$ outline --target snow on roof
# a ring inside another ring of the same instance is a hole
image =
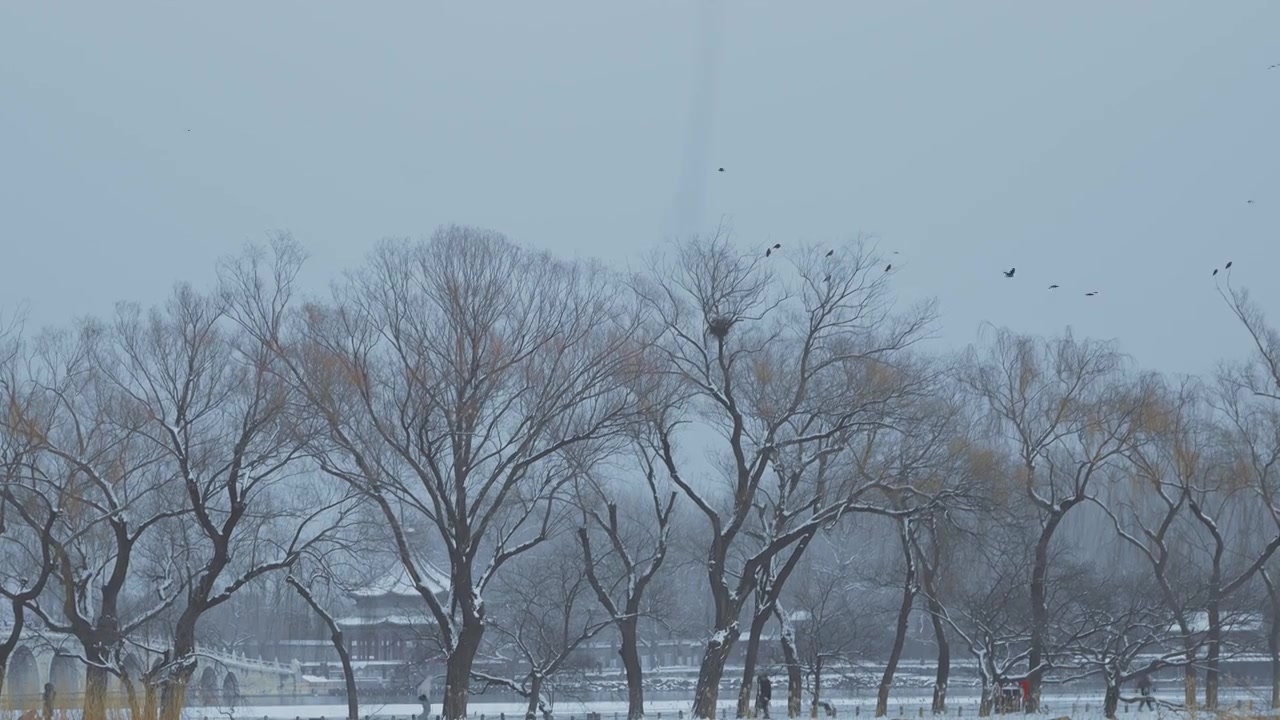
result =
[[[1260,630],[1263,624],[1261,615],[1254,613],[1245,613],[1232,617],[1228,612],[1221,622],[1224,630],[1234,632],[1251,632]],[[1207,611],[1199,611],[1190,614],[1188,618],[1189,630],[1194,633],[1200,633],[1207,632],[1209,628],[1208,615]],[[1176,622],[1170,626],[1170,632],[1179,632]]]
[[[354,597],[365,598],[386,596],[419,597],[418,592],[404,567],[400,565],[397,569],[371,582],[365,586],[351,590],[349,594]],[[445,593],[450,584],[448,576],[430,563],[420,562],[417,567],[423,583],[433,594],[439,595]]]
[[[341,627],[377,626],[379,625],[413,627],[422,625],[432,621],[424,613],[417,615],[400,614],[376,617],[358,616],[351,616],[338,618],[334,621]]]

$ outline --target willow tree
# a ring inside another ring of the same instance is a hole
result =
[[[1187,506],[1192,488],[1202,484],[1200,478],[1207,470],[1211,453],[1211,419],[1208,415],[1202,384],[1188,379],[1175,388],[1167,388],[1158,395],[1151,420],[1126,451],[1127,471],[1133,481],[1132,497],[1095,498],[1096,505],[1111,519],[1119,538],[1136,550],[1149,567],[1183,651],[1184,701],[1187,708],[1196,708],[1198,688],[1196,659],[1203,641],[1192,617],[1205,598],[1198,582],[1192,582],[1189,553],[1179,549],[1188,542],[1185,520],[1190,513]]]
[[[1092,499],[1098,479],[1116,468],[1150,414],[1152,391],[1150,378],[1129,379],[1124,375],[1121,355],[1109,344],[1076,339],[1069,333],[1048,340],[999,329],[985,346],[969,350],[960,377],[979,407],[988,414],[994,435],[1018,461],[1015,479],[1038,523],[1028,589],[1031,620],[1028,660],[1032,710],[1037,706],[1044,673],[1049,669],[1053,650],[1049,601],[1053,542],[1067,515]]]

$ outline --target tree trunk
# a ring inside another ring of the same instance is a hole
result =
[[[936,671],[931,710],[933,714],[945,714],[950,670],[950,648],[944,619],[944,608],[938,593],[937,578],[941,564],[941,543],[936,530],[936,517],[929,516],[928,520],[930,531],[929,555],[925,554],[918,541],[913,541],[912,546],[918,557],[920,582],[925,596],[925,605],[929,613],[937,648]]]
[[[85,667],[85,690],[83,720],[106,720],[106,709],[109,672],[100,664],[104,661],[99,654],[95,653],[90,659],[90,664]]]
[[[902,603],[899,610],[893,645],[878,689],[875,717],[883,717],[887,715],[889,697],[895,673],[903,651],[911,607],[913,594],[909,589],[904,592]]]
[[[144,680],[144,695],[142,715],[143,720],[156,720],[158,712],[158,705],[157,684],[154,678],[148,674]]]
[[[758,659],[761,636],[770,614],[763,610],[757,605],[753,616],[748,638],[748,643],[745,649],[743,671],[737,706],[737,718],[750,718],[752,690],[754,686],[754,677]]]
[[[701,662],[692,711],[693,717],[699,720],[715,720],[717,707],[719,687],[725,664],[738,634],[738,624],[732,621],[727,627],[717,628],[708,642]]]
[[[624,669],[628,692],[628,720],[639,720],[644,717],[644,705],[643,672],[638,647],[637,619],[633,616],[621,621],[618,626],[621,638],[619,652]]]
[[[822,658],[819,656],[815,663],[814,670],[814,681],[812,697],[811,718],[818,718],[822,701],[821,696]]]
[[[119,680],[124,689],[129,710],[129,717],[142,720],[143,716],[142,713],[143,709],[138,700],[136,688],[132,678],[128,676],[128,672],[123,672]]]
[[[940,604],[935,598],[931,597],[929,603],[937,647],[937,660],[935,680],[932,703],[932,713],[937,714],[945,714],[947,709],[947,689],[949,681],[950,665],[950,649],[945,627],[940,614],[942,610]]]
[[[981,687],[980,702],[978,713],[979,717],[988,717],[992,714],[993,704],[993,690],[990,684],[984,680]]]
[[[352,664],[342,631],[330,613],[323,608],[308,589],[304,586],[292,575],[286,575],[286,583],[293,587],[303,600],[324,623],[330,632],[331,643],[339,657],[342,666],[347,703],[348,720],[359,720],[359,708],[357,688]]]
[[[160,720],[181,720],[185,704],[187,690],[196,668],[195,647],[195,627],[196,617],[184,613],[175,629],[172,659],[161,676],[160,709]]]
[[[1260,571],[1260,575],[1266,588],[1271,607],[1268,629],[1267,644],[1271,669],[1271,692],[1270,707],[1273,712],[1280,708],[1280,590],[1273,581],[1268,571],[1264,568]]]
[[[342,666],[347,703],[348,720],[359,720],[359,707],[358,692],[349,651],[346,647],[341,630],[331,633],[331,640],[339,657]]]
[[[895,673],[902,654],[909,625],[909,618],[914,601],[916,584],[915,569],[910,543],[910,527],[904,522],[901,526],[901,533],[906,569],[900,606],[898,613],[893,644],[878,690],[875,717],[883,717],[887,715],[889,697]]]
[[[535,674],[530,677],[530,687],[526,709],[525,720],[538,720],[538,715],[539,703],[543,678],[540,674]]]
[[[1218,697],[1222,632],[1220,607],[1216,598],[1208,603],[1207,612],[1208,618],[1208,630],[1206,640],[1207,651],[1206,656],[1205,709],[1212,711],[1218,708]]]
[[[788,697],[787,702],[788,718],[798,718],[802,712],[803,678],[795,641],[794,631],[790,622],[782,621],[781,644],[788,680]]]
[[[1186,641],[1189,646],[1186,651],[1186,657],[1187,663],[1184,668],[1184,704],[1189,709],[1194,709],[1198,707],[1198,672],[1195,661],[1197,653],[1196,649],[1190,646],[1190,640]]]
[[[160,693],[160,720],[181,720],[183,710],[185,706],[185,700],[190,678],[192,673],[190,671],[184,674],[180,673],[168,678],[162,682]]]
[[[1271,697],[1270,706],[1273,711],[1280,708],[1280,617],[1273,616],[1269,630],[1268,645],[1271,667]]]
[[[461,720],[466,717],[469,697],[469,686],[472,668],[479,649],[484,627],[480,620],[469,624],[464,624],[459,633],[456,646],[447,659],[446,682],[443,703],[442,716],[443,720]]]
[[[1047,603],[1047,582],[1049,559],[1049,548],[1053,535],[1063,516],[1061,512],[1056,512],[1050,515],[1039,537],[1035,550],[1030,587],[1032,622],[1030,644],[1028,656],[1030,672],[1030,696],[1027,701],[1027,711],[1037,712],[1041,689],[1042,673],[1040,669],[1046,654],[1046,634],[1049,622]]]
[[[1115,720],[1120,696],[1120,688],[1119,686],[1109,682],[1106,686],[1104,698],[1104,706],[1103,711],[1104,717],[1110,720]]]

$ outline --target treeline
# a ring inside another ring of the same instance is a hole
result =
[[[289,595],[342,656],[352,719],[359,712],[350,658],[333,616],[339,596],[393,567],[415,586],[445,666],[443,717],[464,718],[471,693],[497,684],[528,698],[530,717],[544,711],[549,687],[588,641],[617,638],[632,719],[644,715],[643,627],[673,626],[705,639],[692,709],[697,718],[715,718],[729,655],[745,642],[735,714],[748,717],[767,627],[775,627],[787,675],[787,714],[819,711],[823,672],[873,650],[884,665],[876,714],[884,715],[914,614],[930,626],[937,655],[933,711],[945,712],[953,654],[977,662],[984,715],[992,710],[997,688],[1029,681],[1034,706],[1045,683],[1096,677],[1106,686],[1106,715],[1114,717],[1124,684],[1158,671],[1183,670],[1187,706],[1218,707],[1223,658],[1252,648],[1239,628],[1261,622],[1276,676],[1272,705],[1280,706],[1280,589],[1273,560],[1280,543],[1280,340],[1243,292],[1224,295],[1254,358],[1206,378],[1173,378],[1135,368],[1112,344],[1072,337],[1039,338],[993,328],[962,354],[932,353],[925,342],[938,322],[934,304],[898,304],[882,259],[860,242],[756,252],[717,235],[665,245],[635,274],[532,251],[486,230],[447,226],[424,242],[387,241],[322,297],[301,296],[302,249],[286,236],[223,262],[211,291],[181,285],[158,307],[120,304],[111,316],[38,332],[7,324],[0,353],[0,532],[2,592],[13,620],[0,645],[1,670],[25,633],[50,631],[75,637],[86,672],[85,720],[105,720],[108,679],[123,685],[133,717],[178,720],[194,673],[197,641],[234,645],[242,598]],[[150,643],[172,648],[164,661],[140,671],[125,666],[132,649]],[[511,677],[485,670],[490,655],[525,669]]]

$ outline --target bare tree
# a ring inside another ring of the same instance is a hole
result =
[[[21,484],[7,477],[0,479],[0,546],[6,559],[5,566],[0,571],[0,595],[9,605],[10,624],[7,635],[0,643],[0,691],[2,691],[10,657],[16,649],[27,627],[26,604],[34,601],[44,590],[55,568],[51,545],[40,542],[41,537],[50,532],[58,520],[58,512],[47,504],[47,498],[37,493],[27,493]],[[28,528],[6,522],[4,515],[18,515]]]
[[[472,666],[487,624],[484,591],[504,564],[545,540],[554,521],[556,501],[633,418],[632,397],[622,387],[636,349],[643,346],[638,316],[599,267],[562,262],[521,249],[498,234],[448,226],[423,243],[383,242],[364,268],[335,289],[329,304],[310,304],[284,323],[274,309],[287,297],[302,256],[290,242],[277,242],[273,259],[252,253],[226,269],[225,279],[237,288],[244,325],[281,356],[281,374],[304,397],[318,432],[311,451],[325,473],[350,485],[381,511],[392,533],[397,554],[437,625],[447,658],[444,718],[465,717]],[[404,527],[420,523],[434,530],[447,561],[449,598],[439,599],[426,579],[432,570],[409,550]]]
[[[911,535],[911,543],[920,579],[920,591],[934,634],[934,639],[937,651],[931,710],[934,714],[945,714],[947,709],[947,692],[950,680],[951,664],[951,648],[949,635],[943,616],[943,600],[946,596],[949,584],[947,556],[953,554],[944,552],[945,545],[959,537],[959,533],[947,533],[949,523],[943,511],[927,513],[917,521],[914,527],[916,531]]]
[[[1271,668],[1271,693],[1270,708],[1275,709],[1280,709],[1280,586],[1272,576],[1271,572],[1265,567],[1258,571],[1267,593],[1268,607],[1267,647]]]
[[[345,498],[325,502],[293,480],[305,442],[289,421],[290,393],[271,366],[277,361],[275,352],[231,322],[226,313],[236,298],[203,297],[188,286],[179,286],[165,305],[147,312],[135,305],[121,305],[102,355],[111,357],[102,364],[104,381],[142,419],[136,433],[153,445],[161,467],[171,468],[183,489],[184,507],[194,522],[184,525],[173,535],[189,577],[173,630],[170,660],[162,675],[161,719],[177,720],[185,705],[186,689],[196,667],[196,643],[199,620],[255,578],[288,567],[309,544],[320,538],[319,529]]]
[[[976,663],[980,686],[979,716],[988,717],[995,708],[999,690],[1026,677],[1027,673],[1018,669],[1025,665],[1030,657],[1031,618],[1017,598],[1030,575],[1030,562],[1003,546],[989,556],[988,573],[974,573],[973,579],[955,592],[947,603],[937,602],[940,617],[960,640]]]
[[[945,714],[951,671],[952,646],[946,608],[953,598],[958,600],[975,590],[968,585],[978,578],[995,583],[999,577],[1014,577],[1005,561],[994,564],[993,558],[1020,557],[1013,550],[1027,545],[1018,485],[1009,478],[1008,461],[1001,447],[985,445],[966,412],[948,416],[961,426],[949,438],[943,463],[931,472],[945,474],[947,483],[964,489],[949,502],[920,515],[912,522],[910,539],[919,578],[918,597],[928,615],[937,651],[932,706],[934,714]]]
[[[495,590],[502,598],[502,613],[495,612],[492,619],[494,629],[501,639],[500,652],[509,662],[523,666],[523,676],[518,678],[502,678],[489,673],[474,671],[473,676],[487,684],[509,688],[527,700],[526,720],[537,720],[539,713],[551,720],[551,711],[547,702],[548,690],[556,675],[569,667],[576,651],[580,646],[614,623],[613,618],[597,612],[590,598],[592,590],[582,571],[581,558],[568,538],[544,545],[542,551],[528,554],[497,583]]]
[[[0,640],[0,692],[7,674],[10,658],[17,647],[27,626],[26,605],[36,600],[43,592],[56,568],[52,545],[41,541],[51,533],[59,518],[59,512],[42,493],[28,485],[23,479],[30,477],[27,467],[32,462],[23,432],[10,432],[0,423],[0,558],[0,596],[9,606],[10,625],[7,636]],[[11,377],[0,376],[0,389],[9,408],[19,407],[20,400]],[[9,413],[11,418],[22,417],[26,412]]]
[[[642,466],[650,509],[645,515],[644,523],[653,529],[641,535],[638,522],[629,525],[619,519],[619,503],[594,483],[588,485],[588,490],[580,500],[585,520],[576,532],[581,547],[587,579],[596,597],[619,633],[619,653],[625,673],[628,692],[628,720],[636,720],[644,716],[643,675],[639,649],[638,630],[646,592],[666,559],[670,538],[671,519],[676,497],[675,492],[665,493],[660,489],[653,454],[637,442],[637,455]],[[593,549],[592,534],[605,537],[607,544],[605,554]],[[594,509],[602,505],[606,509],[603,514]],[[632,540],[637,534],[644,538]]]
[[[1074,339],[1070,333],[1052,340],[1042,340],[998,329],[988,348],[970,350],[961,378],[978,402],[988,410],[996,430],[1019,460],[1018,480],[1040,523],[1029,583],[1029,596],[1032,619],[1029,651],[1032,710],[1038,705],[1042,677],[1052,650],[1048,601],[1051,550],[1055,535],[1070,511],[1090,500],[1094,479],[1116,463],[1142,425],[1148,403],[1148,379],[1122,383],[1120,357],[1110,345]]]
[[[1060,624],[1075,626],[1064,633],[1073,640],[1063,644],[1061,666],[1069,672],[1064,682],[1100,676],[1104,683],[1104,717],[1114,720],[1120,701],[1131,702],[1138,698],[1121,698],[1123,685],[1141,676],[1152,674],[1164,668],[1188,664],[1187,653],[1170,631],[1172,615],[1161,599],[1153,597],[1129,578],[1095,573],[1086,587],[1078,588]]]
[[[1207,624],[1205,670],[1205,707],[1217,709],[1224,637],[1229,622],[1225,607],[1232,597],[1242,592],[1280,547],[1280,408],[1273,403],[1259,404],[1238,377],[1221,378],[1213,398],[1222,419],[1220,452],[1216,458],[1211,457],[1209,471],[1193,476],[1187,491],[1187,508],[1207,539],[1208,573],[1205,585]],[[1227,519],[1246,507],[1263,508],[1270,526],[1230,538]]]
[[[140,407],[111,384],[108,374],[116,369],[105,346],[111,341],[109,328],[88,320],[73,333],[47,333],[39,338],[25,369],[36,398],[17,423],[40,454],[40,462],[30,467],[29,488],[43,495],[49,507],[62,509],[55,524],[41,530],[41,542],[51,547],[56,560],[56,602],[46,594],[26,604],[51,631],[72,634],[82,646],[80,660],[86,664],[85,720],[105,720],[108,676],[128,677],[123,664],[128,638],[166,609],[184,587],[173,558],[146,547],[162,524],[187,512],[176,500],[172,477],[142,432],[147,418]],[[132,711],[140,717],[141,711],[129,681],[125,683]]]
[[[330,641],[338,657],[342,668],[347,705],[347,720],[359,720],[359,702],[354,667],[343,631],[319,594],[322,589],[341,588],[342,584],[337,579],[333,565],[335,555],[349,555],[354,548],[334,542],[333,552],[325,553],[309,547],[301,559],[290,567],[285,580],[321,620],[330,634]]]
[[[714,718],[725,661],[738,637],[740,613],[764,581],[775,586],[757,601],[757,615],[769,616],[782,584],[777,581],[821,527],[860,507],[872,492],[847,473],[841,478],[819,480],[815,466],[847,446],[840,441],[858,429],[883,420],[886,405],[904,389],[894,363],[901,351],[923,335],[933,312],[929,305],[899,317],[891,312],[886,275],[875,271],[879,261],[860,247],[833,254],[812,248],[800,249],[787,279],[774,270],[779,259],[735,250],[721,231],[715,237],[678,244],[674,262],[655,262],[652,275],[635,283],[640,298],[660,326],[658,345],[661,371],[678,379],[690,399],[682,422],[700,419],[722,436],[728,456],[727,483],[718,486],[701,480],[676,453],[674,428],[660,428],[661,455],[670,477],[711,525],[705,565],[715,613],[695,691],[693,713],[696,718]],[[774,513],[761,503],[765,474],[788,452],[793,473],[804,479],[788,503],[773,503]],[[749,680],[740,697],[749,698]],[[773,525],[782,513],[786,525]],[[748,532],[754,523],[759,535]]]
[[[1131,496],[1116,494],[1104,500],[1095,498],[1097,506],[1110,517],[1120,538],[1137,551],[1150,567],[1162,600],[1173,624],[1178,628],[1184,654],[1184,686],[1186,707],[1195,707],[1197,703],[1197,680],[1196,657],[1201,645],[1193,628],[1193,611],[1202,600],[1184,569],[1186,553],[1176,552],[1181,538],[1179,521],[1185,518],[1191,490],[1208,466],[1211,418],[1207,417],[1202,388],[1196,382],[1186,381],[1174,391],[1166,390],[1150,414],[1147,426],[1126,452],[1133,476],[1138,482]]]
[[[801,667],[810,680],[810,717],[818,717],[822,708],[829,707],[822,694],[824,673],[839,665],[847,665],[857,653],[857,645],[862,636],[863,626],[868,620],[866,610],[855,602],[856,594],[851,584],[853,574],[849,566],[851,560],[831,547],[832,543],[825,543],[826,547],[818,559],[810,557],[809,567],[802,573],[787,604],[793,611],[787,614],[782,602],[778,603],[779,621],[788,633],[793,634],[792,653],[785,653],[788,664]]]
[[[1252,347],[1252,360],[1228,376],[1230,382],[1235,385],[1238,392],[1248,392],[1259,398],[1280,402],[1280,334],[1269,324],[1263,311],[1252,299],[1247,289],[1237,290],[1231,286],[1228,276],[1225,293],[1220,287],[1219,292],[1227,306],[1246,331]],[[1280,630],[1272,630],[1270,642],[1273,664],[1272,708],[1280,707],[1280,648]],[[1272,578],[1264,572],[1263,579],[1273,603],[1273,610],[1280,607],[1275,604],[1276,595]],[[1273,627],[1279,626],[1273,620]]]
[[[919,579],[917,567],[917,556],[912,550],[912,539],[915,533],[910,516],[896,519],[898,538],[901,546],[904,569],[902,576],[901,597],[894,624],[893,639],[885,666],[877,691],[876,717],[882,717],[888,714],[888,703],[893,680],[902,654],[909,625],[910,614],[915,604],[916,595],[919,590]]]
[[[868,442],[856,461],[859,474],[869,478],[882,477],[884,484],[895,484],[912,490],[887,492],[887,506],[900,513],[894,518],[902,576],[896,579],[896,587],[900,592],[892,640],[877,694],[876,717],[886,716],[893,680],[905,646],[910,617],[922,587],[921,556],[917,549],[922,520],[929,521],[936,530],[936,517],[948,508],[937,504],[936,499],[945,497],[957,512],[969,507],[973,480],[979,467],[973,461],[963,404],[946,391],[952,389],[938,385],[934,391],[909,405],[909,411],[900,411],[901,430],[875,430],[867,433]]]
[[[10,623],[8,635],[0,643],[0,692],[7,673],[9,659],[21,640],[27,619],[25,606],[40,596],[55,568],[52,547],[40,541],[57,521],[57,512],[44,496],[23,481],[31,475],[28,468],[35,461],[31,435],[23,426],[24,418],[30,415],[30,387],[18,377],[17,361],[20,355],[19,319],[8,322],[0,315],[0,399],[7,411],[0,418],[0,559],[0,596],[9,606]]]

